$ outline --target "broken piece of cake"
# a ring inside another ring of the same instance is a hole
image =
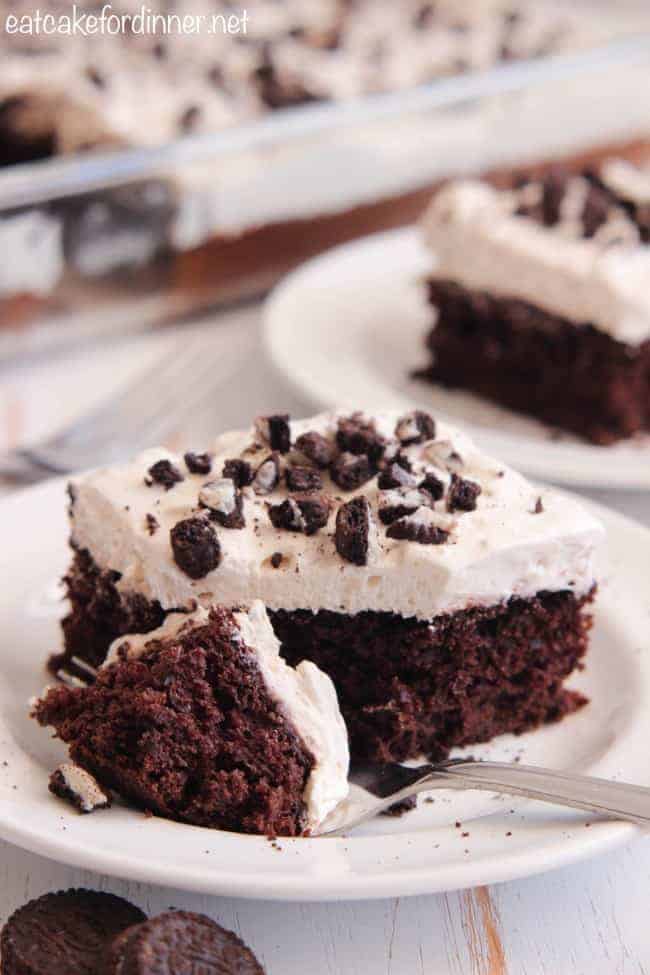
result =
[[[34,715],[41,724],[51,726],[68,746],[72,760],[106,788],[161,816],[201,826],[272,835],[297,835],[312,832],[347,793],[348,753],[347,735],[331,680],[307,660],[294,669],[279,657],[279,645],[262,604],[255,600],[248,612],[198,608],[193,613],[169,614],[161,627],[146,635],[119,638],[91,687],[53,687],[34,706]]]
[[[125,634],[152,631],[175,613],[214,606],[246,607],[261,599],[281,645],[281,655],[292,667],[309,660],[332,678],[348,731],[353,758],[384,761],[446,756],[451,748],[486,741],[503,732],[519,733],[565,716],[585,701],[564,684],[586,654],[596,582],[592,555],[602,534],[598,521],[577,502],[549,489],[540,490],[516,472],[481,452],[469,438],[423,411],[406,413],[327,413],[297,422],[282,414],[259,419],[250,429],[221,435],[205,453],[178,456],[160,448],[148,451],[131,462],[80,476],[71,483],[71,539],[74,556],[66,581],[71,610],[64,622],[65,651],[54,666],[101,665],[112,643]],[[38,712],[69,739],[84,737],[66,714],[94,693],[61,689]],[[141,659],[101,671],[96,694],[111,693],[114,682],[152,679]],[[290,750],[294,764],[306,776],[309,763]],[[175,814],[203,817],[202,811],[175,808]],[[129,737],[129,748],[140,747],[138,735]],[[293,813],[283,825],[297,824]]]

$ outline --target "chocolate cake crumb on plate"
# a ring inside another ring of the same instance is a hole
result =
[[[97,975],[103,955],[111,941],[123,931],[146,920],[146,915],[132,904],[114,895],[82,889],[47,894],[19,908],[7,921],[0,937],[2,975]]]
[[[252,952],[237,935],[223,928],[206,916],[186,911],[170,911],[119,934],[107,952],[101,975],[189,975],[202,972],[222,975],[264,975],[264,971]]]

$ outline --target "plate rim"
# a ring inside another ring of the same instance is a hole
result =
[[[642,832],[639,827],[627,823],[595,820],[587,832],[580,817],[575,820],[576,829],[564,822],[541,823],[541,841],[535,846],[532,837],[523,836],[523,848],[482,848],[475,856],[437,863],[425,861],[418,868],[386,865],[380,872],[349,869],[324,876],[282,870],[280,855],[269,872],[252,874],[214,869],[215,856],[208,859],[205,869],[185,866],[180,862],[159,864],[152,856],[133,858],[100,848],[101,834],[94,845],[81,842],[73,831],[40,830],[13,814],[9,787],[0,782],[0,835],[16,846],[66,864],[122,878],[203,893],[284,901],[319,901],[373,899],[437,893],[517,879],[576,863],[616,848]],[[11,510],[51,496],[50,503],[61,497],[66,478],[59,478],[18,492],[0,500],[0,523]],[[329,843],[344,855],[350,843],[364,852],[381,838],[364,835],[339,838],[279,838],[287,856],[305,844],[305,853],[313,852],[313,844]],[[636,533],[650,552],[650,530],[636,521],[593,501],[583,503],[605,522],[608,533],[619,530]],[[267,838],[204,829],[173,823],[172,828],[197,831],[204,839],[211,837],[217,854],[219,843],[235,841],[247,853],[270,849]],[[404,845],[424,848],[432,830],[418,830],[380,836],[387,849]],[[37,761],[15,739],[6,718],[4,703],[0,703],[0,737],[29,762]],[[490,833],[491,815],[472,821],[473,834]],[[71,812],[69,822],[89,819]],[[164,830],[170,821],[155,818]],[[452,826],[436,828],[454,831]]]
[[[418,243],[417,224],[363,236],[333,247],[302,263],[283,278],[268,295],[262,308],[262,337],[265,350],[274,368],[291,387],[319,409],[330,409],[350,405],[334,394],[330,384],[307,369],[290,352],[290,328],[285,318],[285,306],[291,302],[295,289],[331,265],[349,258],[358,259],[365,249],[382,247],[412,247]],[[549,468],[547,451],[545,461],[536,459],[538,451],[519,459],[518,450],[524,445],[542,446],[521,434],[500,431],[488,425],[471,428],[470,433],[486,450],[532,477],[561,484],[571,488],[613,489],[633,492],[650,489],[650,440],[647,448],[648,464],[640,464],[633,477],[607,460],[616,444],[611,447],[592,444],[577,439],[564,442],[563,447],[575,443],[582,455],[593,451],[591,468],[569,463],[557,450],[549,438],[550,457],[553,466]],[[445,414],[449,422],[468,429],[471,424],[455,415],[452,409]],[[399,390],[393,390],[393,398],[406,408],[409,398]],[[531,419],[499,406],[504,413],[520,419]],[[621,446],[633,445],[633,441],[622,441]]]

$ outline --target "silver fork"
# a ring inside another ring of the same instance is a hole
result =
[[[232,371],[239,356],[225,355],[221,344],[218,356],[211,352],[209,338],[204,334],[182,336],[151,366],[146,369],[111,398],[48,438],[28,447],[14,449],[0,454],[0,476],[18,483],[32,483],[54,476],[113,462],[156,443],[190,417]]]
[[[423,792],[437,789],[478,790],[524,797],[582,810],[612,819],[629,821],[645,827],[650,827],[650,788],[576,774],[560,772],[519,764],[457,759],[434,765],[411,767],[394,764],[360,766],[352,769],[350,775],[351,788],[349,797],[333,810],[317,830],[318,836],[343,835],[395,804]]]

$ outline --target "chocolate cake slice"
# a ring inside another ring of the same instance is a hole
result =
[[[71,609],[64,623],[66,649],[56,668],[99,661],[122,632],[153,629],[167,613],[203,605],[247,606],[258,598],[266,605],[285,658],[292,666],[309,659],[333,678],[355,758],[403,759],[419,755],[441,756],[457,745],[483,741],[505,731],[519,732],[567,714],[583,701],[563,685],[586,653],[595,580],[591,556],[601,533],[599,523],[577,503],[545,488],[542,492],[514,471],[481,452],[466,436],[418,410],[405,414],[331,413],[296,422],[283,414],[259,419],[252,429],[221,435],[206,453],[177,456],[157,447],[126,464],[81,476],[70,485],[73,565],[66,578]]]
[[[428,282],[428,298],[435,311],[435,321],[427,339],[432,363],[420,374],[431,381],[470,391],[599,444],[608,444],[650,430],[650,170],[621,159],[611,159],[573,174],[560,166],[501,191],[484,182],[460,181],[450,183],[434,199],[423,220],[423,234],[434,255],[435,266]]]
[[[262,834],[295,835],[310,832],[347,793],[348,742],[332,683],[314,664],[304,660],[295,670],[279,658],[279,646],[262,605],[258,600],[248,612],[198,608],[190,614],[169,614],[162,626],[149,634],[118,639],[91,687],[53,687],[34,707],[34,715],[41,725],[50,725],[68,746],[72,760],[93,775],[104,788],[114,790],[141,807],[169,818],[201,826]]]

